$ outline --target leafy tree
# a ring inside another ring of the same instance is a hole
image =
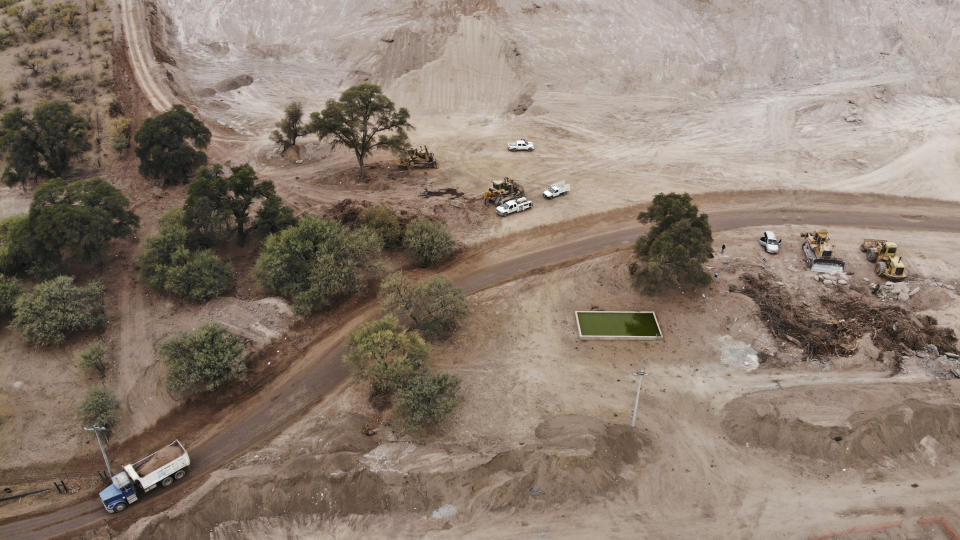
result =
[[[30,229],[28,215],[16,215],[0,221],[0,272],[9,275],[17,274],[31,268],[37,259],[34,255],[35,246]]]
[[[99,426],[109,428],[115,426],[119,419],[120,402],[108,389],[102,387],[98,388],[93,388],[88,391],[85,399],[79,407],[79,413],[81,421],[84,426]]]
[[[272,195],[266,197],[258,212],[251,228],[256,236],[260,238],[265,238],[275,233],[296,225],[297,221],[292,208],[283,204],[282,199],[278,196]]]
[[[396,108],[394,103],[383,94],[379,86],[370,84],[360,84],[352,87],[343,92],[338,100],[328,100],[323,111],[312,113],[306,131],[317,134],[321,141],[330,137],[332,147],[343,146],[354,151],[360,170],[360,177],[364,178],[364,161],[367,155],[375,149],[382,148],[400,151],[408,145],[406,131],[414,128],[409,122],[409,113],[406,108]],[[393,132],[388,137],[387,132]]]
[[[194,170],[206,163],[207,157],[201,150],[209,144],[212,135],[207,127],[181,105],[175,105],[171,110],[146,120],[135,135],[136,153],[141,162],[139,170],[142,175],[159,180],[165,185],[186,183]]]
[[[81,116],[74,114],[71,104],[61,101],[49,101],[36,105],[32,117],[19,107],[0,118],[0,153],[7,163],[2,176],[5,183],[11,186],[41,177],[50,178],[59,177],[68,172],[71,161],[91,148],[88,138],[90,129],[89,122]]]
[[[229,233],[236,232],[239,244],[243,246],[248,232],[245,226],[250,222],[249,210],[256,199],[276,198],[274,185],[271,181],[257,182],[256,172],[249,164],[233,167],[230,176],[225,176],[223,168],[219,163],[212,167],[202,169],[190,185],[188,198],[184,205],[185,222],[205,243],[211,243],[216,237]]]
[[[636,241],[635,254],[645,264],[635,275],[636,284],[647,294],[653,294],[681,286],[699,287],[710,283],[710,276],[702,266],[712,254],[712,234],[707,215],[699,213],[689,194],[657,194],[650,207],[638,216],[638,220],[644,223],[653,223],[651,230]]]
[[[381,319],[365,324],[351,334],[348,340],[348,349],[346,360],[357,378],[370,381],[375,394],[391,394],[420,372],[423,368],[423,363],[429,352],[429,345],[416,333],[407,331],[400,326],[396,317],[387,316]]]
[[[152,287],[160,289],[195,302],[204,302],[220,296],[226,292],[232,276],[232,268],[218,258],[209,250],[194,251],[190,249],[191,243],[190,232],[182,223],[183,211],[176,211],[165,216],[160,225],[160,235],[147,239],[147,246],[141,258],[141,276],[144,282]]]
[[[392,208],[382,205],[365,208],[360,217],[360,223],[369,227],[374,230],[380,235],[384,242],[385,247],[392,248],[400,246],[403,240],[404,232],[404,228],[399,219],[396,212]]]
[[[422,267],[439,264],[450,258],[456,249],[456,243],[443,223],[420,217],[410,222],[406,228],[403,244],[408,254]]]
[[[69,335],[94,329],[102,329],[106,323],[106,317],[104,313],[104,285],[96,280],[82,287],[73,286],[73,277],[60,276],[36,286],[32,291],[21,294],[15,302],[15,315],[12,326],[19,330],[26,340],[41,347],[56,346],[63,344]]]
[[[262,287],[291,300],[297,313],[304,314],[330,307],[336,300],[358,292],[364,286],[364,279],[382,250],[382,241],[374,232],[367,228],[349,231],[336,221],[305,216],[295,225],[268,238],[256,264],[257,279]]]
[[[413,432],[420,432],[427,428],[438,425],[445,417],[454,412],[458,404],[456,393],[460,381],[455,375],[444,373],[435,374],[423,372],[416,375],[399,388],[396,395],[396,408],[399,424],[406,430]]]
[[[0,274],[0,319],[4,319],[13,315],[15,302],[17,298],[23,291],[19,281],[12,277]]]
[[[185,333],[160,345],[160,352],[165,357],[169,367],[165,383],[170,391],[191,393],[199,389],[213,390],[228,382],[245,376],[247,368],[243,356],[244,344],[241,338],[231,333],[220,324],[207,324],[190,333]]]
[[[129,201],[120,191],[101,178],[69,183],[63,180],[54,180],[38,188],[34,195],[29,216],[29,225],[33,242],[37,244],[39,251],[53,264],[59,264],[64,250],[86,263],[103,263],[105,247],[111,239],[130,236],[139,223],[139,217],[129,210]]]
[[[82,369],[97,372],[101,378],[105,375],[106,367],[105,357],[106,353],[106,348],[101,342],[88,347],[81,352],[77,362],[78,366]]]
[[[291,147],[295,146],[298,137],[306,134],[307,132],[303,122],[303,114],[302,104],[298,102],[291,102],[285,109],[283,119],[276,124],[277,129],[272,132],[270,138],[284,151]]]
[[[402,273],[398,272],[388,276],[382,282],[379,295],[382,308],[387,312],[402,317],[406,317],[413,321],[414,327],[430,340],[444,339],[450,336],[468,311],[467,301],[461,290],[451,283],[446,276],[437,275],[424,282],[415,284]]]

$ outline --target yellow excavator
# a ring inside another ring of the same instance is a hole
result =
[[[800,234],[804,239],[801,246],[807,264],[814,272],[837,274],[845,272],[845,262],[839,259],[834,256],[834,247],[830,240],[828,231],[824,229],[812,232]]]
[[[438,168],[438,162],[432,152],[430,152],[426,146],[421,146],[417,148],[410,147],[406,149],[403,155],[399,158],[397,163],[399,168],[403,169],[422,168]]]
[[[878,276],[883,277],[892,281],[901,281],[907,278],[907,272],[898,248],[896,243],[880,239],[864,239],[860,247],[861,251],[865,252],[868,261],[875,262],[875,272]]]
[[[490,203],[496,206],[507,200],[523,196],[525,192],[522,186],[516,181],[506,177],[501,181],[496,181],[492,182],[492,186],[483,194],[482,199],[485,204]]]

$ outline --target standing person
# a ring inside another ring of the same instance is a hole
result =
[[[724,254],[725,252],[726,246],[724,242],[721,246],[721,254]]]

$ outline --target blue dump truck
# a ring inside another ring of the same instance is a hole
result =
[[[182,479],[187,473],[190,462],[189,454],[178,439],[163,448],[131,465],[125,465],[120,473],[113,476],[111,485],[100,492],[100,498],[106,510],[111,513],[123,512],[130,504],[136,502],[145,493],[159,487],[168,487],[176,480]]]

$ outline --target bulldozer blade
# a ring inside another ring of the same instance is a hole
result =
[[[845,264],[843,261],[836,259],[828,259],[819,258],[814,259],[810,267],[812,271],[820,273],[833,274],[842,274],[845,270]]]

